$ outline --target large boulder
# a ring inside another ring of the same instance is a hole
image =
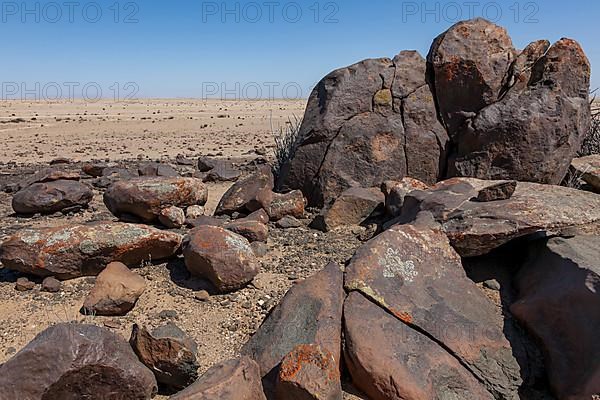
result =
[[[210,369],[191,386],[171,397],[169,400],[266,400],[261,383],[260,370],[257,364],[251,359],[247,357],[230,360],[216,365]]]
[[[145,292],[146,284],[145,279],[131,270],[125,265],[119,262],[111,262],[98,276],[94,286],[84,302],[83,309],[85,313],[91,315],[114,316],[119,316],[124,315],[132,309],[141,295]]]
[[[93,198],[93,190],[87,185],[75,180],[59,180],[42,183],[35,183],[26,187],[18,192],[13,196],[12,203],[13,210],[19,214],[35,214],[37,213],[48,214],[77,207],[86,208]]]
[[[128,399],[135,400],[149,400],[157,393],[157,384],[152,372],[141,364],[127,342],[118,335],[106,329],[91,325],[71,324],[63,323],[51,327],[41,333],[12,358],[0,366],[0,396],[4,399],[49,400],[57,399],[66,400],[91,399],[116,400]]]
[[[550,384],[559,399],[591,399],[593,394],[600,394],[600,344],[598,340],[600,329],[600,236],[575,236],[568,238],[559,238],[543,239],[532,243],[528,260],[518,273],[515,280],[520,298],[510,307],[511,311],[522,324],[542,343]]]
[[[170,323],[155,329],[151,334],[145,327],[134,324],[129,342],[141,362],[152,370],[159,384],[163,385],[172,390],[177,391],[185,388],[194,383],[198,376],[197,344],[175,325]]]
[[[277,378],[282,360],[299,345],[318,345],[323,354],[327,354],[334,366],[330,369],[340,371],[341,345],[341,325],[343,301],[345,296],[343,285],[343,274],[338,264],[331,263],[322,271],[291,288],[278,306],[274,309],[251,339],[243,346],[242,353],[254,359],[260,366],[261,374],[265,379],[265,389],[272,390]],[[339,374],[334,384],[340,387]]]
[[[566,233],[600,233],[600,195],[564,187],[522,182],[518,182],[514,192],[508,199],[493,201],[480,201],[482,192],[488,194],[490,188],[506,183],[505,181],[488,181],[471,178],[453,178],[438,184],[426,191],[414,191],[406,196],[402,214],[398,221],[404,222],[413,221],[421,211],[431,212],[436,220],[442,224],[442,228],[459,254],[464,257],[484,255],[514,239],[542,232],[549,234]]]
[[[103,270],[108,263],[118,260],[129,266],[138,266],[144,261],[165,259],[175,254],[181,246],[182,238],[179,234],[162,231],[148,226],[108,222],[100,222],[88,224],[36,229],[25,229],[8,238],[0,247],[0,260],[5,268],[42,277],[51,276],[61,279],[69,279],[83,276],[96,275]]]
[[[579,44],[571,39],[562,39],[552,46],[546,41],[534,42],[518,55],[505,30],[482,18],[458,23],[435,40],[428,57],[431,72],[430,83],[435,89],[441,116],[452,139],[454,151],[450,156],[449,171],[450,176],[468,176],[486,179],[512,179],[553,184],[559,184],[566,174],[571,160],[579,150],[589,128],[590,118],[589,94],[590,76],[590,64]]]
[[[459,399],[464,400],[495,399],[460,362],[432,339],[399,320],[357,292],[352,292],[344,303],[345,359],[354,385],[368,395],[371,400]]]
[[[116,216],[132,215],[141,219],[145,222],[152,222],[158,219],[162,210],[167,207],[172,206],[183,208],[193,205],[203,205],[207,202],[208,190],[200,179],[190,178],[146,177],[118,181],[112,184],[104,194],[104,202],[109,210]]]
[[[17,185],[19,189],[23,189],[34,184],[39,183],[45,183],[54,181],[65,180],[79,181],[81,177],[79,173],[74,171],[69,171],[52,167],[44,168],[34,174],[27,177]]]
[[[346,270],[345,283],[347,291],[358,291],[369,298],[398,320],[426,334],[459,360],[469,372],[473,375],[498,399],[516,399],[519,386],[522,382],[519,364],[513,355],[511,346],[503,333],[503,320],[496,307],[474,283],[465,274],[460,258],[450,245],[440,226],[430,218],[422,218],[414,225],[395,226],[376,237],[357,250]]]
[[[185,264],[191,274],[208,280],[221,292],[230,292],[240,289],[248,284],[259,272],[258,262],[247,239],[242,236],[220,227],[206,225],[195,228],[189,233],[183,248]]]
[[[354,186],[377,187],[387,180],[398,180],[409,174],[428,183],[436,182],[443,173],[448,138],[442,125],[438,122],[434,99],[425,80],[426,62],[417,52],[403,51],[392,60],[387,58],[366,60],[330,73],[319,83],[310,96],[299,134],[299,142],[294,157],[283,166],[277,184],[278,190],[301,189],[312,206],[321,206],[329,203],[345,190]]]

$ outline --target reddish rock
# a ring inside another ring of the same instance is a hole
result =
[[[225,228],[246,238],[251,242],[266,242],[268,238],[269,233],[269,229],[267,225],[263,223],[245,218],[233,221],[225,225]]]
[[[170,398],[170,400],[196,400],[200,399],[213,400],[266,400],[262,387],[259,367],[254,361],[247,357],[227,361],[217,365],[208,370],[198,381],[183,391],[178,393]]]
[[[13,197],[12,202],[12,206],[15,212],[19,214],[35,214],[37,213],[48,214],[75,207],[87,207],[93,198],[93,192],[89,186],[83,183],[73,180],[59,180],[45,183],[37,183],[30,185],[16,193]]]
[[[23,189],[31,185],[38,183],[44,183],[62,180],[79,181],[81,177],[79,173],[72,171],[67,171],[51,167],[49,168],[45,168],[28,177],[23,181],[19,185],[20,189]]]
[[[386,231],[359,248],[346,269],[345,286],[348,291],[359,291],[385,309],[399,320],[427,334],[454,354],[485,386],[498,399],[515,399],[521,382],[520,367],[513,355],[511,345],[504,335],[502,318],[497,312],[496,307],[474,283],[466,276],[459,256],[452,248],[438,224],[422,219],[415,225],[398,225]]]
[[[109,210],[116,216],[127,214],[137,216],[147,223],[157,220],[163,208],[173,206],[186,208],[191,205],[203,205],[207,202],[208,191],[202,181],[194,178],[177,178],[148,177],[117,181],[111,185],[104,194],[104,202]]]
[[[241,352],[257,361],[261,370],[261,374],[265,379],[265,389],[272,390],[278,375],[281,361],[300,344],[314,344],[320,346],[322,352],[331,356],[335,369],[339,371],[341,344],[341,322],[343,302],[345,295],[343,288],[343,274],[338,264],[331,263],[325,269],[313,276],[293,286],[270,314],[252,338],[246,343]]]
[[[156,381],[151,371],[141,364],[127,342],[118,335],[106,329],[91,325],[71,324],[56,324],[42,332],[10,360],[0,366],[0,392],[5,399],[49,400],[54,399],[68,400],[91,399],[122,400],[149,400],[157,393]]]
[[[199,365],[196,358],[197,347],[196,343],[174,324],[170,323],[154,330],[151,334],[145,327],[134,324],[129,343],[142,363],[154,373],[158,383],[176,391],[181,390],[194,383],[197,378]]]
[[[139,266],[143,261],[164,259],[172,256],[178,251],[182,240],[181,236],[175,233],[161,231],[151,227],[122,223],[101,222],[88,224],[36,229],[25,229],[8,238],[0,247],[0,259],[5,268],[44,277],[53,276],[59,279],[69,279],[82,276],[97,275],[111,261],[120,261],[130,266]]]
[[[454,178],[438,184],[427,191],[414,191],[406,196],[401,221],[412,221],[421,210],[431,212],[436,220],[442,224],[442,228],[459,254],[464,257],[484,255],[514,239],[536,233],[559,234],[589,234],[600,233],[600,196],[596,194],[559,186],[544,185],[532,183],[519,182],[513,195],[509,199],[489,202],[478,202],[476,199],[481,190],[498,185],[499,181],[487,181],[470,178]]]
[[[20,292],[24,292],[33,290],[35,287],[35,283],[29,280],[29,279],[25,277],[22,277],[18,278],[15,284],[15,290]]]
[[[427,190],[428,186],[424,183],[418,180],[409,177],[405,177],[400,181],[386,181],[382,186],[382,191],[385,196],[385,206],[387,214],[393,217],[396,217],[400,215],[404,204],[404,199],[407,194],[415,190]]]
[[[283,359],[279,372],[276,391],[277,399],[284,400],[291,399],[300,400],[304,399],[309,400],[342,400],[342,393],[340,383],[340,376],[339,363],[332,354],[324,351],[317,345],[302,344],[298,346]]]
[[[382,213],[385,197],[381,190],[377,188],[365,188],[355,187],[347,190],[342,193],[339,198],[335,200],[333,204],[321,212],[311,224],[312,227],[326,232],[342,227],[347,226],[359,225],[369,218]]]
[[[185,223],[186,218],[185,213],[181,208],[173,206],[162,209],[158,218],[161,224],[168,228],[178,228],[182,227]]]
[[[511,198],[515,191],[517,186],[517,181],[503,181],[484,188],[480,190],[477,196],[477,201],[482,202],[486,202],[503,200],[507,200]]]
[[[575,236],[570,238],[559,238],[543,239],[532,243],[528,260],[518,273],[515,280],[520,298],[509,308],[515,316],[542,344],[550,384],[557,397],[561,399],[592,399],[593,395],[600,393],[600,344],[597,339],[600,328],[600,236]]]
[[[305,203],[306,203],[303,195],[301,191],[296,190],[285,194],[272,193],[269,203],[265,203],[264,207],[271,221],[277,221],[286,216],[292,216],[298,218],[302,218],[304,215]]]
[[[83,310],[86,314],[92,315],[113,316],[119,316],[124,315],[132,309],[141,295],[145,291],[146,285],[145,279],[132,271],[125,265],[119,262],[111,262],[98,276],[94,286],[89,294],[84,301]]]
[[[345,355],[346,364],[352,377],[353,385],[362,391],[372,400],[416,400],[439,399],[490,400],[495,399],[460,362],[437,343],[368,300],[361,294],[354,292],[345,300],[344,311]]]
[[[251,221],[256,221],[264,224],[268,224],[269,222],[269,216],[265,210],[261,208],[261,209],[258,210],[245,217],[244,220]]]
[[[228,221],[222,219],[204,215],[193,219],[186,219],[186,224],[188,227],[195,228],[203,226],[213,226],[224,227]]]
[[[186,267],[193,275],[207,279],[221,292],[228,292],[240,289],[248,284],[257,274],[259,270],[257,260],[247,239],[237,234],[216,226],[201,226],[190,231],[183,250]]]
[[[41,288],[43,292],[56,293],[60,291],[62,286],[61,282],[53,277],[47,277],[43,280],[42,284],[42,288]]]
[[[92,162],[90,163],[85,163],[82,167],[82,171],[86,174],[93,177],[99,177],[103,176],[103,173],[106,168],[110,167],[110,165],[104,162]]]
[[[147,163],[143,165],[138,168],[138,172],[140,176],[157,177],[179,177],[179,174],[176,169],[171,166],[167,164],[152,162],[154,163]]]
[[[230,215],[236,212],[247,213],[256,211],[263,207],[263,205],[269,203],[272,195],[273,183],[274,177],[268,164],[260,167],[255,173],[235,183],[222,197],[215,211],[215,215]]]

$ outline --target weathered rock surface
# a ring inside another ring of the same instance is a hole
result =
[[[195,205],[193,205],[186,208],[185,214],[186,218],[193,219],[198,218],[205,215],[205,210],[203,206]]]
[[[129,342],[140,361],[154,373],[158,383],[177,391],[185,388],[194,383],[198,376],[199,365],[196,358],[197,344],[175,325],[171,323],[156,329],[151,333],[144,327],[134,324]]]
[[[254,361],[247,357],[227,361],[217,365],[208,370],[198,381],[183,391],[178,393],[169,399],[172,400],[266,400],[262,387],[259,367]]]
[[[579,176],[587,183],[592,186],[595,190],[600,191],[600,155],[593,155],[589,156],[573,159],[571,166],[572,170]]]
[[[98,276],[94,286],[84,302],[83,309],[85,313],[90,315],[113,316],[119,316],[124,315],[132,309],[141,295],[145,292],[146,284],[145,279],[131,270],[121,262],[111,262]]]
[[[0,259],[5,268],[44,277],[51,276],[61,279],[67,279],[90,275],[97,275],[110,262],[119,261],[129,266],[139,266],[141,262],[148,260],[158,260],[170,257],[176,253],[181,245],[182,237],[175,233],[161,231],[147,226],[121,223],[101,222],[92,224],[35,229],[25,229],[8,238],[0,247]]]
[[[110,167],[111,165],[105,162],[88,162],[90,163],[85,163],[82,167],[82,171],[86,174],[93,177],[100,177],[102,176],[105,169]]]
[[[458,255],[452,248],[437,223],[425,220],[415,225],[400,225],[389,229],[358,249],[346,270],[345,285],[348,291],[359,291],[400,320],[426,334],[454,355],[497,399],[516,399],[519,386],[522,382],[519,365],[513,355],[510,344],[503,334],[503,321],[495,306],[474,283],[467,278]]]
[[[266,211],[271,221],[277,221],[286,216],[292,216],[296,218],[302,218],[305,210],[305,200],[301,191],[296,190],[291,192],[283,194],[276,193],[272,193],[269,200],[263,204],[263,207]]]
[[[367,60],[332,72],[321,81],[311,94],[300,131],[300,143],[293,159],[283,166],[277,185],[279,190],[301,189],[312,206],[321,206],[329,203],[351,186],[377,187],[387,180],[399,180],[409,175],[429,183],[437,181],[443,173],[448,138],[444,129],[438,121],[433,97],[425,81],[426,62],[417,52],[403,51],[392,60],[387,58]]]
[[[146,222],[156,221],[162,209],[169,206],[173,206],[185,208],[191,205],[205,205],[208,195],[208,190],[202,181],[194,178],[178,178],[149,177],[118,181],[111,185],[104,194],[104,202],[109,210],[118,217],[124,214],[134,215]]]
[[[256,211],[270,203],[272,196],[272,191],[274,184],[274,179],[269,165],[259,167],[255,173],[235,183],[222,197],[215,211],[215,215],[230,215],[235,212],[248,213]]]
[[[81,177],[79,173],[71,171],[68,171],[56,168],[51,167],[49,168],[44,168],[23,180],[18,186],[20,190],[37,183],[44,183],[62,180],[66,180],[79,181]]]
[[[233,221],[225,225],[226,229],[244,237],[250,242],[266,242],[268,238],[269,232],[268,226],[264,223],[257,221],[245,218]]]
[[[180,207],[171,206],[162,209],[158,218],[159,222],[163,225],[168,228],[178,228],[182,227],[185,223],[186,218],[185,213]]]
[[[551,234],[564,233],[600,233],[600,195],[564,187],[522,182],[518,183],[515,192],[509,199],[489,202],[477,202],[476,198],[481,190],[497,185],[499,181],[487,181],[470,178],[454,178],[438,184],[427,191],[414,191],[405,197],[405,205],[400,221],[411,221],[421,211],[430,211],[436,220],[442,224],[442,228],[459,254],[464,257],[483,255],[517,238],[540,232]]]
[[[33,214],[37,213],[48,214],[75,207],[87,207],[93,198],[93,192],[89,186],[76,180],[58,180],[44,183],[34,183],[21,190],[14,195],[12,201],[12,206],[15,212],[19,214]]]
[[[517,181],[503,181],[484,188],[480,190],[477,196],[476,200],[480,202],[487,202],[503,200],[507,200],[511,198],[515,191],[517,186]]]
[[[340,227],[358,225],[365,221],[367,218],[376,216],[377,212],[383,214],[383,207],[385,200],[385,196],[379,188],[366,188],[355,187],[346,190],[327,208],[322,211],[315,219],[310,226],[327,232]]]
[[[307,400],[321,399],[326,400],[342,400],[342,393],[340,383],[340,376],[339,363],[332,354],[322,350],[318,345],[303,344],[298,346],[283,359],[279,372],[276,391],[278,399],[284,400],[288,399]]]
[[[397,319],[381,308],[371,302],[357,292],[352,292],[344,303],[345,359],[354,385],[374,400],[477,399],[495,399],[460,362],[430,338]]]
[[[486,179],[512,179],[553,184],[559,184],[566,174],[571,160],[577,153],[589,128],[590,118],[589,98],[590,64],[579,44],[571,39],[562,39],[550,47],[547,41],[535,41],[520,54],[515,51],[505,30],[482,18],[458,23],[435,40],[428,57],[431,72],[430,83],[435,89],[441,116],[455,145],[448,170],[451,176],[468,176]]]
[[[250,282],[257,274],[259,270],[257,260],[247,239],[242,236],[219,227],[206,225],[193,229],[188,235],[183,250],[186,266],[190,273],[199,277],[207,279],[221,292],[228,292],[240,289]]]
[[[204,182],[222,182],[235,181],[241,176],[241,172],[239,170],[229,163],[225,163],[221,162],[216,164],[214,168],[209,171],[204,178]]]
[[[515,280],[520,295],[519,300],[510,307],[511,311],[522,324],[541,342],[545,355],[550,384],[559,399],[590,399],[592,395],[600,393],[600,344],[597,339],[600,328],[600,236],[577,236],[569,238],[559,238],[543,239],[533,243],[528,260],[519,272]]]
[[[119,400],[125,399],[140,400],[151,399],[157,392],[156,381],[151,371],[141,364],[129,345],[118,335],[98,326],[74,324],[59,324],[51,327],[40,334],[18,353],[0,367],[0,391],[2,398],[8,399],[47,400],[59,399],[63,400],[96,399]]]
[[[265,377],[265,389],[272,390],[272,386],[276,381],[281,361],[300,344],[312,344],[320,346],[323,353],[331,355],[338,371],[341,357],[341,323],[343,302],[345,295],[343,288],[343,274],[338,264],[331,263],[324,270],[292,287],[280,303],[270,314],[255,334],[242,349],[242,353],[256,360],[260,367],[261,376]],[[340,385],[339,380],[335,385]]]
[[[430,187],[424,183],[411,177],[407,177],[399,181],[387,181],[382,184],[382,191],[385,197],[385,208],[388,215],[392,217],[396,217],[400,215],[404,204],[404,199],[406,195],[414,190],[426,190]]]
[[[138,172],[140,176],[157,177],[178,177],[179,175],[178,171],[174,168],[168,164],[160,163],[152,162],[154,163],[147,163],[143,165],[138,168]]]

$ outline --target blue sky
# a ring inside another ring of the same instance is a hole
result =
[[[79,1],[59,0],[55,2],[1,1],[0,34],[2,40],[2,58],[0,65],[3,98],[23,97],[27,91],[52,98],[60,91],[63,96],[81,97],[85,90],[90,98],[99,90],[103,97],[125,97],[133,93],[138,97],[234,97],[238,98],[307,96],[316,82],[331,70],[366,58],[392,56],[404,49],[416,49],[425,56],[434,37],[458,20],[481,15],[508,28],[516,47],[522,48],[532,40],[544,38],[554,41],[564,36],[574,38],[581,43],[593,66],[600,62],[600,45],[598,38],[599,3],[586,1],[585,5],[555,0],[531,1],[409,1],[391,0],[285,1],[190,1],[186,0],[158,1]],[[592,87],[600,87],[600,76],[592,76]]]

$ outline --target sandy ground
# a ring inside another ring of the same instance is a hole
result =
[[[61,168],[79,171],[83,161],[106,158],[135,168],[141,159],[161,159],[172,164],[184,175],[190,175],[195,167],[175,165],[174,158],[179,153],[192,158],[210,154],[233,158],[245,174],[251,170],[252,161],[258,157],[270,157],[273,141],[270,125],[279,126],[291,117],[303,115],[304,102],[230,102],[183,100],[150,100],[124,103],[50,103],[0,102],[0,135],[4,144],[0,150],[0,186],[17,182],[59,156],[74,160]],[[0,268],[0,363],[6,361],[41,331],[54,323],[74,321],[96,324],[117,332],[128,340],[134,322],[153,328],[170,321],[174,322],[195,339],[199,346],[201,373],[216,363],[233,357],[261,323],[267,314],[293,284],[323,268],[329,261],[346,262],[360,244],[361,228],[343,232],[325,234],[308,229],[309,214],[300,229],[281,230],[271,224],[267,255],[261,258],[261,272],[250,286],[233,294],[211,296],[207,302],[196,299],[198,291],[208,288],[206,282],[190,276],[181,259],[162,264],[140,266],[136,271],[146,279],[147,289],[134,309],[124,317],[83,316],[79,311],[86,296],[93,286],[95,278],[82,278],[64,282],[61,292],[54,294],[41,292],[39,283],[31,292],[17,292],[14,288],[18,274]],[[94,201],[89,209],[67,216],[61,214],[23,218],[15,216],[11,208],[11,194],[0,192],[0,240],[22,228],[60,225],[98,220],[114,220],[102,202],[102,191],[95,189]],[[209,184],[208,211],[212,211],[230,183]],[[347,399],[359,398],[346,394]]]

